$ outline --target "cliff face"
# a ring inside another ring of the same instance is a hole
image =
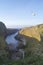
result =
[[[0,35],[4,35],[3,36],[7,33],[7,29],[4,23],[0,22]]]
[[[19,34],[24,35],[26,36],[35,38],[40,41],[41,40],[39,30],[38,32],[38,27],[32,27],[28,28],[25,28],[20,31]]]

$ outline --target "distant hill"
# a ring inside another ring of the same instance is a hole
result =
[[[11,28],[7,28],[7,35],[9,35],[17,32],[18,30],[19,32],[19,29]]]

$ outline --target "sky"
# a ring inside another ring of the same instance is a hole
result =
[[[12,28],[22,26],[28,26],[40,24],[43,24],[43,0],[0,0],[0,22],[1,20],[4,24],[5,22],[6,27]],[[35,17],[34,15],[35,13]]]

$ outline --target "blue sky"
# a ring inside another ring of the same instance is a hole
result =
[[[7,27],[13,27],[11,28],[18,26],[26,26],[24,25],[28,26],[33,25],[42,24],[43,22],[43,0],[0,0],[0,21],[4,22]],[[32,13],[33,11],[36,15],[37,16],[33,16]]]

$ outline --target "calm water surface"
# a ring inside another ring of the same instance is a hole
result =
[[[15,36],[19,34],[18,33],[19,32],[14,33],[10,35],[7,36],[6,39],[7,44],[14,44],[15,47],[18,45],[19,41],[15,39]]]

